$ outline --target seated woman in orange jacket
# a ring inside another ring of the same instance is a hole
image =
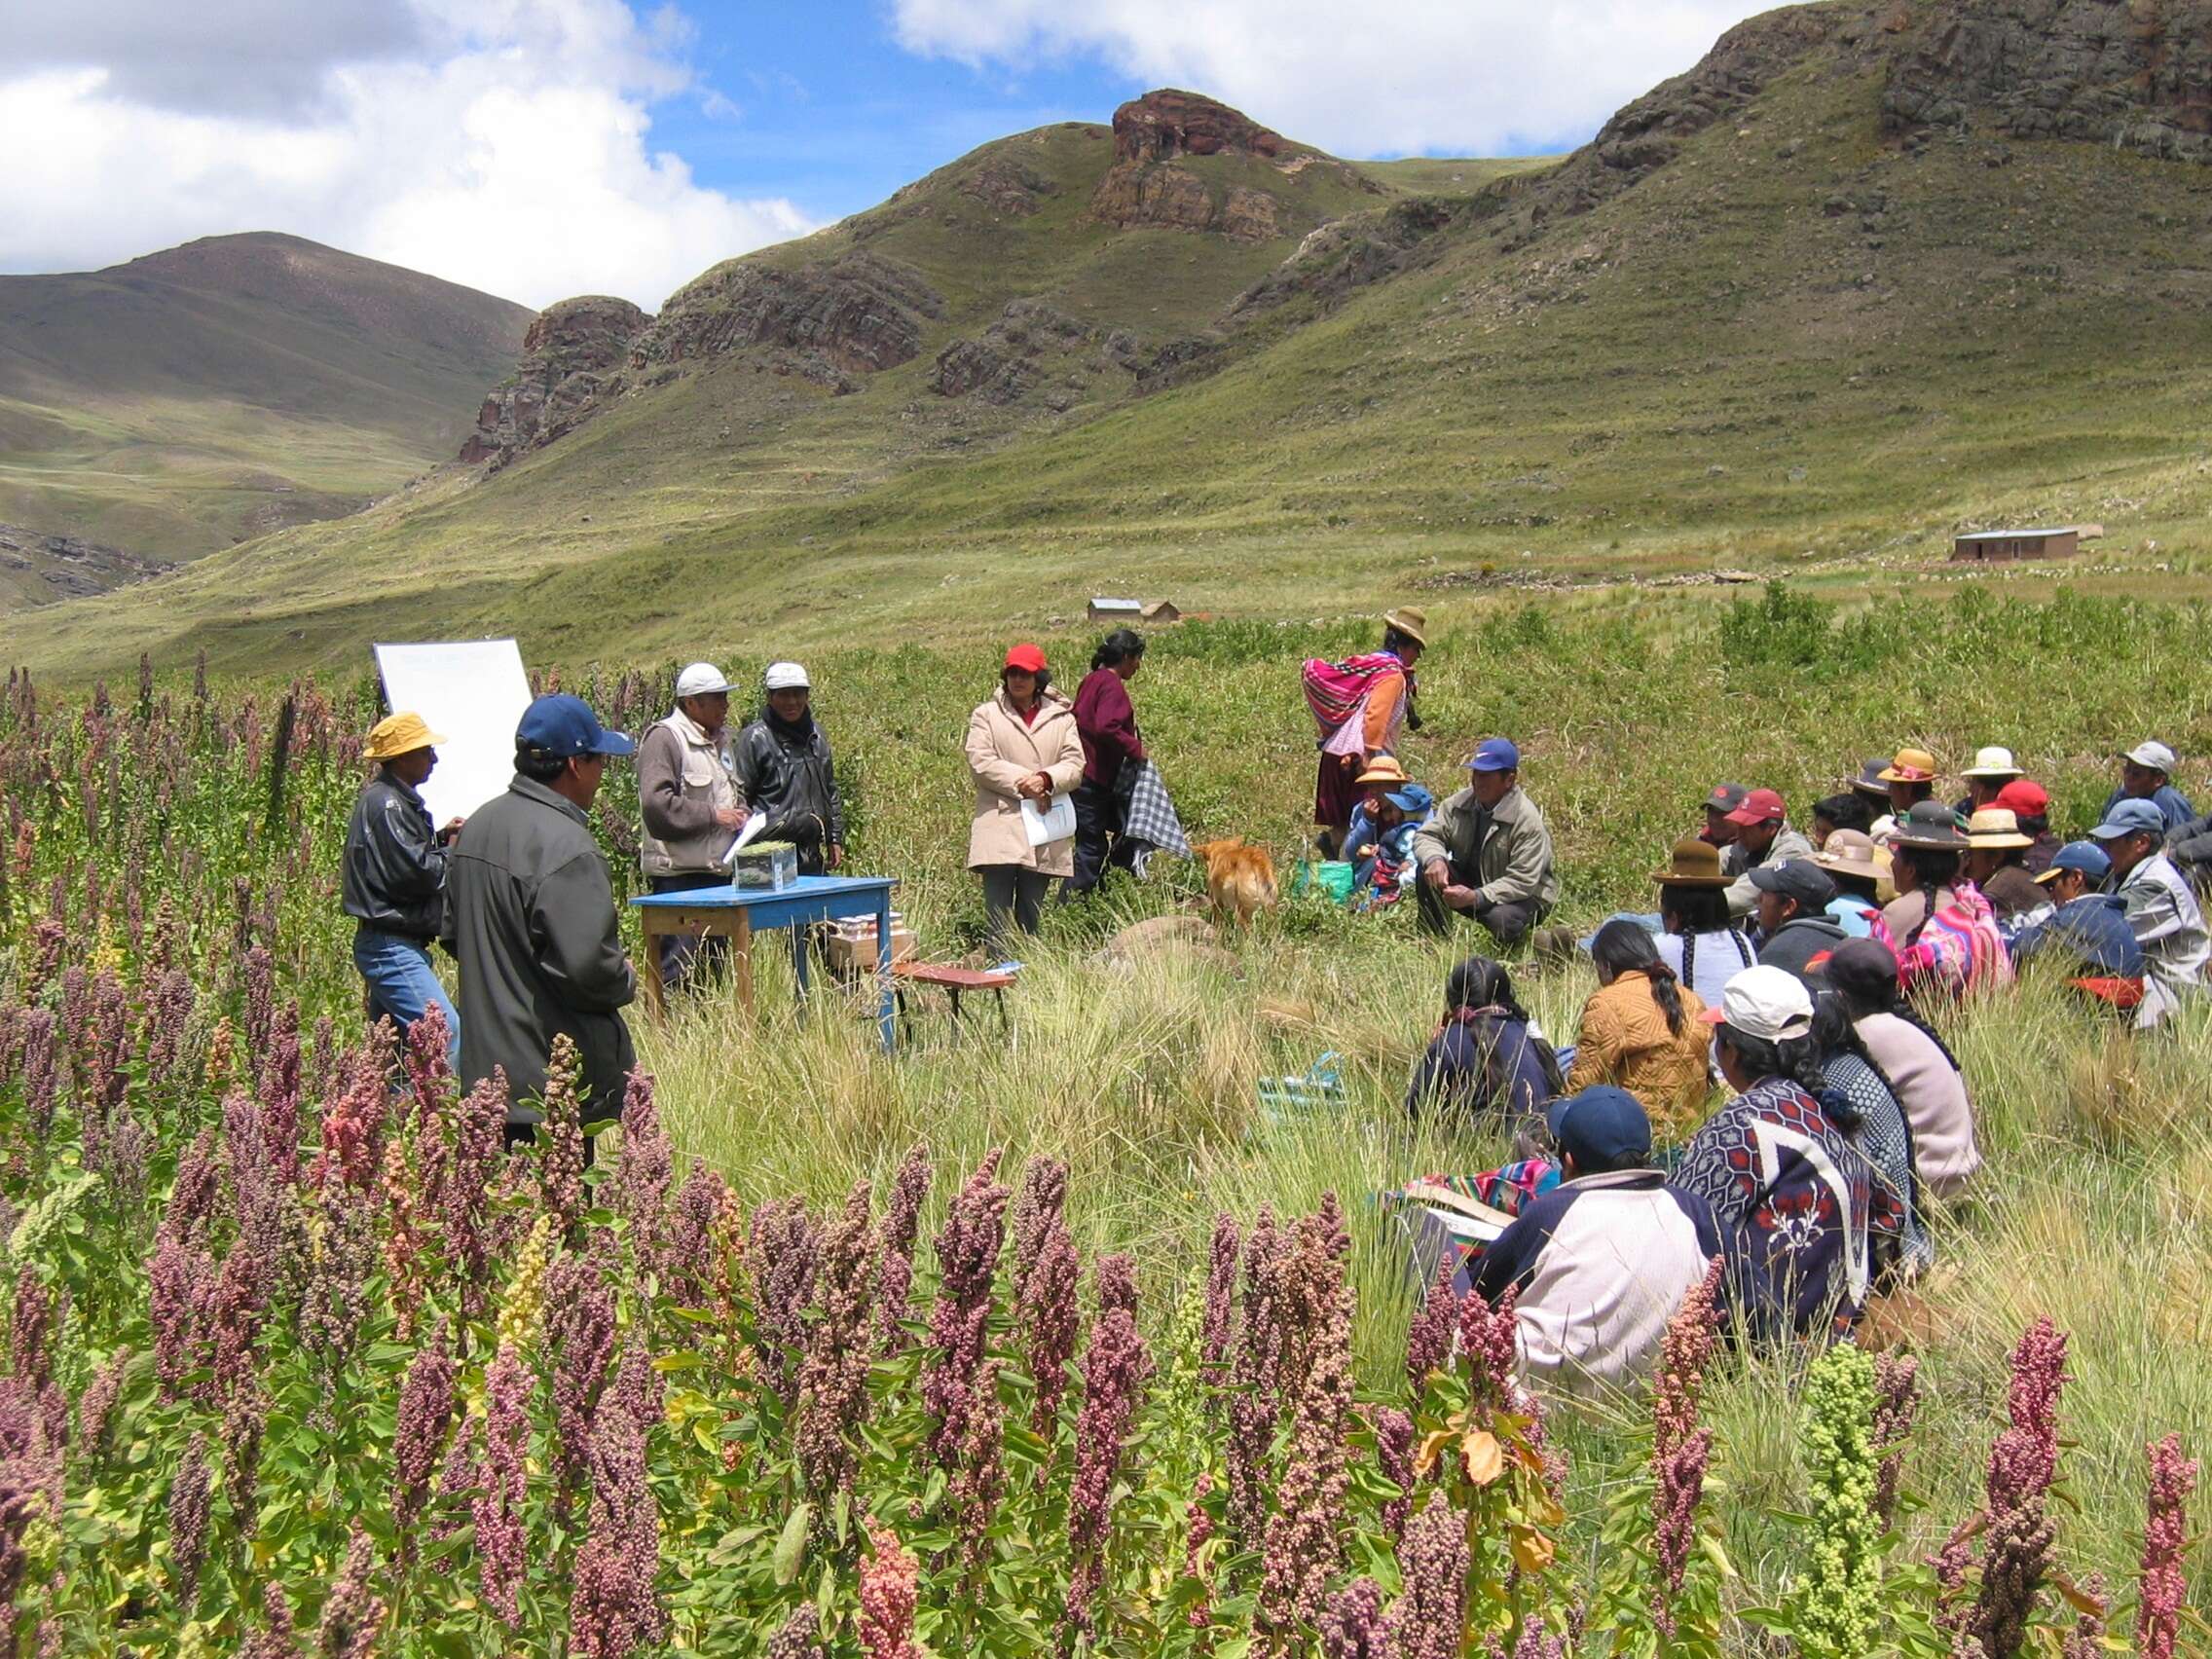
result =
[[[1567,1081],[1570,1094],[1600,1084],[1613,1084],[1637,1097],[1663,1137],[1677,1140],[1696,1130],[1712,1088],[1709,1067],[1709,1028],[1701,1019],[1706,1005],[1660,960],[1651,935],[1637,922],[1617,918],[1598,931],[1591,949],[1602,983],[1582,1011],[1579,1035]]]

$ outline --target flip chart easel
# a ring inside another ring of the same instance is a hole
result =
[[[393,711],[413,710],[447,740],[438,747],[439,764],[421,791],[435,825],[464,817],[504,792],[513,774],[514,732],[532,695],[516,641],[508,639],[451,643],[376,644],[373,649],[387,705]]]

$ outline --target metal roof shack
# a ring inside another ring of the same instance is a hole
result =
[[[1955,538],[1951,562],[2004,562],[2073,557],[2079,552],[2082,531],[2079,526],[1995,531],[1960,535]]]
[[[1146,601],[1130,598],[1099,596],[1091,599],[1088,605],[1088,619],[1093,621],[1170,623],[1180,619],[1182,613],[1172,602],[1164,600]]]

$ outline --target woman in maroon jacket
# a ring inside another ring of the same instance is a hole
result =
[[[1097,887],[1108,867],[1130,868],[1129,848],[1122,839],[1124,804],[1117,789],[1124,763],[1137,763],[1147,758],[1125,683],[1138,673],[1146,646],[1141,635],[1122,628],[1106,636],[1094,652],[1091,669],[1076,692],[1075,714],[1085,755],[1084,778],[1071,799],[1077,818],[1073,876],[1062,886],[1062,903]]]

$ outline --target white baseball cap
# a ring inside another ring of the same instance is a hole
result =
[[[2147,740],[2125,754],[2123,758],[2150,769],[2170,773],[2175,763],[2175,756],[2172,750],[2161,742]]]
[[[1972,765],[1962,769],[1961,777],[2011,778],[2021,776],[2021,768],[2016,764],[2011,750],[2001,746],[1988,746],[1977,750]]]
[[[779,661],[768,665],[764,677],[765,688],[770,691],[794,688],[810,690],[810,682],[806,670],[801,664],[792,661]]]
[[[1802,980],[1779,966],[1763,965],[1743,969],[1726,982],[1720,1007],[1706,1010],[1702,1017],[1710,1024],[1725,1024],[1749,1037],[1769,1042],[1780,1042],[1803,1038],[1810,1033],[1815,1014],[1809,990]]]
[[[707,695],[730,691],[732,687],[720,671],[713,664],[701,661],[690,664],[680,673],[676,684],[676,695],[679,699],[700,695]]]

